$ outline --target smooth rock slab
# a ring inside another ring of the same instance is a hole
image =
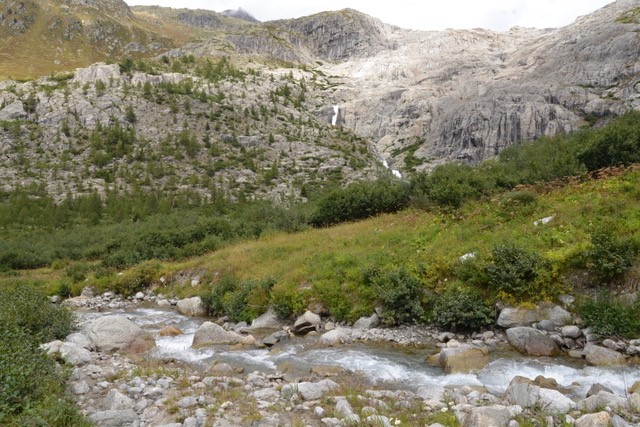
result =
[[[119,427],[130,426],[138,419],[137,415],[133,409],[129,409],[125,410],[108,410],[94,413],[89,416],[89,420],[97,426],[104,427]]]
[[[506,332],[509,343],[517,350],[524,354],[537,357],[548,356],[555,356],[561,353],[558,345],[554,340],[538,330],[527,327],[516,327],[507,330]]]

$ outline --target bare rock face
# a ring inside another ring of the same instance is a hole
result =
[[[105,83],[109,82],[112,78],[120,80],[121,76],[118,64],[112,64],[96,63],[86,68],[78,69],[72,81],[82,84],[89,83],[94,83],[98,81]]]
[[[121,351],[135,353],[140,353],[155,347],[155,341],[149,332],[145,331],[134,323],[122,316],[114,315],[109,315],[97,319],[90,323],[85,331],[87,336],[93,343],[97,351],[109,352],[116,351]]]
[[[506,332],[508,341],[515,349],[524,354],[531,356],[541,357],[542,356],[556,356],[561,353],[558,344],[551,338],[540,331],[529,327],[517,327],[506,330]]]

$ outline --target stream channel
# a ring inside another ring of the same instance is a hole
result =
[[[484,386],[493,394],[499,394],[505,391],[511,380],[518,375],[532,379],[539,375],[556,380],[560,386],[568,388],[571,394],[584,397],[590,387],[595,383],[605,385],[623,397],[626,389],[640,379],[640,369],[636,367],[588,367],[583,360],[565,357],[549,358],[537,358],[525,357],[516,352],[506,351],[495,351],[491,353],[491,362],[480,371],[472,374],[445,374],[441,368],[429,365],[425,360],[437,351],[435,344],[410,348],[383,343],[361,342],[329,348],[318,346],[313,338],[293,338],[270,349],[235,349],[229,346],[217,346],[198,349],[190,348],[195,330],[207,319],[187,317],[169,309],[139,308],[107,312],[91,313],[88,317],[95,317],[108,314],[122,314],[154,335],[157,346],[147,357],[166,361],[171,360],[189,364],[195,369],[207,369],[214,361],[226,362],[234,366],[242,366],[245,373],[256,371],[267,373],[276,373],[279,366],[287,365],[287,372],[296,371],[302,375],[308,374],[311,367],[324,365],[341,368],[383,389],[401,389],[415,391],[422,387],[438,386],[448,388],[463,386]],[[158,331],[167,326],[174,326],[183,331],[182,335],[161,337]]]

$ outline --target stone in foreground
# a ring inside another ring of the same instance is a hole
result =
[[[535,357],[550,356],[556,356],[560,354],[560,349],[558,345],[554,340],[538,330],[528,327],[517,327],[506,330],[506,332],[508,341],[515,349],[524,354]]]
[[[90,323],[84,332],[94,345],[97,351],[105,352],[122,351],[132,353],[140,353],[155,347],[155,341],[151,334],[140,327],[123,316],[113,315],[109,315],[97,319]]]

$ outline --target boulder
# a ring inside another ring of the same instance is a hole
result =
[[[516,327],[507,330],[506,332],[509,343],[517,350],[526,355],[539,357],[542,356],[555,356],[561,353],[558,345],[554,340],[538,330],[527,327]]]
[[[244,372],[244,368],[240,366],[233,366],[228,363],[224,362],[216,362],[208,369],[207,374],[213,376],[219,377],[224,376],[233,376],[240,373]]]
[[[533,309],[529,309],[520,307],[506,307],[501,310],[497,322],[498,325],[504,328],[508,328],[520,326],[528,326],[536,322],[547,320],[553,322],[555,326],[561,326],[565,325],[567,321],[571,319],[571,314],[560,306],[541,305]]]
[[[251,324],[250,329],[281,329],[284,325],[284,323],[281,319],[280,320],[271,306],[267,311],[257,318],[253,320]]]
[[[297,334],[305,334],[312,331],[316,331],[319,329],[321,322],[320,316],[308,310],[305,313],[297,318],[293,326],[293,332]]]
[[[582,333],[581,329],[577,326],[573,325],[569,325],[563,327],[561,332],[562,336],[570,338],[575,339],[579,338],[582,334]]]
[[[466,344],[462,344],[455,347],[441,349],[439,359],[439,363],[446,373],[456,373],[460,372],[465,373],[479,370],[485,367],[489,360],[487,348],[482,348]]]
[[[624,355],[613,350],[603,347],[595,345],[588,345],[583,349],[583,354],[590,365],[599,366],[605,366],[622,365],[626,363],[626,360]]]
[[[107,83],[112,79],[117,80],[121,79],[120,70],[118,64],[112,64],[108,65],[103,63],[96,63],[86,68],[77,69],[74,77],[70,82],[82,84],[89,83],[94,83],[100,80],[105,83]]]
[[[341,388],[338,384],[329,379],[325,379],[318,382],[303,382],[295,384],[287,384],[282,388],[281,395],[286,398],[291,396],[296,393],[300,395],[305,400],[317,400],[322,398],[327,392]]]
[[[462,427],[507,427],[511,419],[511,414],[509,408],[501,405],[493,405],[491,406],[485,406],[475,407],[471,409],[462,422]]]
[[[0,121],[7,121],[23,119],[27,118],[27,114],[21,101],[16,101],[6,106],[0,110]]]
[[[78,366],[87,364],[91,362],[91,353],[90,351],[75,343],[71,342],[65,342],[60,346],[59,351],[60,357],[66,362],[74,366]]]
[[[93,344],[89,338],[83,333],[79,332],[76,332],[71,334],[65,338],[65,342],[72,343],[88,350],[94,350]]]
[[[85,330],[85,334],[92,342],[97,351],[105,352],[120,351],[135,353],[143,352],[155,347],[155,341],[150,333],[144,330],[134,323],[123,316],[115,315],[108,315],[97,319],[91,322]]]
[[[507,389],[504,398],[510,403],[514,405],[518,405],[524,408],[538,407],[550,412],[559,412],[566,413],[576,407],[576,403],[558,391],[553,389],[542,388],[531,380],[520,376],[516,376],[512,380]]]
[[[208,313],[200,297],[191,297],[193,298],[188,298],[178,301],[176,305],[179,313],[188,316],[204,316]]]
[[[192,343],[192,347],[197,347],[227,344],[248,344],[256,339],[251,336],[245,336],[226,330],[213,322],[207,321],[202,324],[195,332]]]
[[[133,409],[134,405],[134,401],[126,395],[115,389],[111,389],[108,393],[104,401],[105,407],[110,410],[122,410]]]
[[[343,328],[338,328],[325,333],[318,339],[321,344],[332,346],[338,345],[345,342],[349,340],[350,334],[349,329]]]
[[[574,427],[609,427],[611,424],[611,417],[608,413],[603,411],[604,412],[600,412],[592,414],[587,414],[582,416],[575,421]]]
[[[590,388],[586,395],[586,397],[590,397],[602,391],[613,394],[613,391],[609,388],[601,384],[598,383],[594,383]]]
[[[550,320],[545,319],[540,321],[537,325],[537,329],[545,331],[551,332],[555,331],[555,324]]]
[[[630,394],[636,393],[640,393],[640,381],[636,381],[628,390]]]
[[[363,330],[370,329],[377,327],[380,323],[380,317],[375,313],[369,317],[362,317],[357,320],[353,325],[354,329],[359,329]]]
[[[628,402],[625,398],[616,395],[605,391],[601,391],[587,398],[582,401],[581,406],[586,412],[592,412],[602,408],[609,407],[615,410],[615,409],[622,408],[627,406]]]
[[[345,418],[350,416],[354,414],[353,408],[352,407],[345,398],[341,398],[339,399],[338,399],[335,406],[334,413],[335,414],[340,418]]]

